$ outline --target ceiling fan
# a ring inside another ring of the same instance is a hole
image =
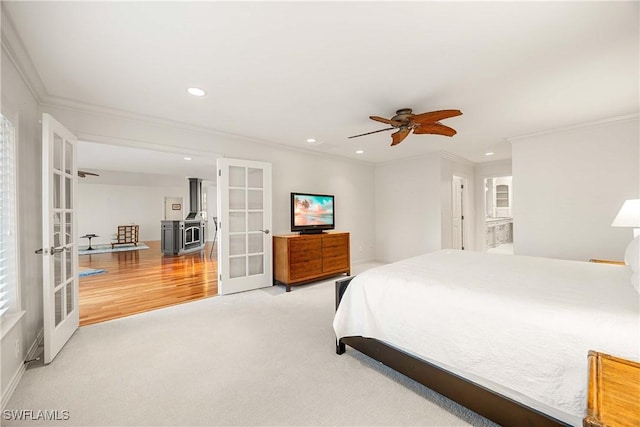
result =
[[[94,173],[86,171],[80,170],[78,170],[77,173],[80,178],[84,178],[88,175],[95,176],[99,176],[99,174]]]
[[[402,142],[413,130],[413,134],[434,134],[447,136],[451,137],[457,133],[453,128],[440,124],[439,121],[445,119],[462,115],[462,112],[458,110],[442,110],[417,114],[413,114],[411,108],[404,108],[396,111],[396,115],[389,119],[376,116],[369,116],[372,120],[391,125],[392,127],[349,137],[354,138],[388,130],[398,129],[392,135],[392,147]]]

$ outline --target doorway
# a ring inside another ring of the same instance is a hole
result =
[[[485,203],[485,245],[486,251],[490,253],[509,254],[513,254],[513,183],[512,176],[501,176],[499,177],[492,177],[484,179]]]
[[[164,256],[161,245],[161,220],[183,221],[189,210],[188,176],[202,177],[208,185],[216,186],[215,157],[190,155],[188,161],[182,153],[163,152],[142,147],[123,146],[81,141],[78,145],[78,163],[82,169],[97,172],[85,178],[79,178],[78,212],[79,236],[88,233],[96,233],[92,244],[106,246],[115,251],[79,255],[80,281],[79,302],[81,326],[217,295],[218,274],[216,249],[208,237],[202,251],[176,256]],[[110,244],[119,224],[139,224],[139,245],[118,245],[112,248]],[[201,215],[207,219],[207,205],[203,203]],[[205,233],[212,225],[210,220],[205,226]]]
[[[464,219],[465,205],[464,201],[465,179],[462,177],[453,175],[452,180],[452,216],[451,220],[452,232],[451,236],[452,240],[452,248],[463,250],[465,249],[465,231]]]

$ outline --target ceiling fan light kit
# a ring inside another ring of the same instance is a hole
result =
[[[441,110],[417,114],[413,114],[411,108],[404,108],[396,111],[396,115],[389,119],[377,116],[369,116],[372,120],[390,125],[392,127],[348,137],[354,138],[384,131],[396,129],[398,130],[392,134],[392,146],[399,144],[413,131],[414,134],[433,134],[453,137],[457,132],[452,128],[441,124],[439,121],[444,119],[462,115],[461,110]]]

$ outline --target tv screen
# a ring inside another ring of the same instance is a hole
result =
[[[298,231],[302,233],[308,233],[321,232],[324,230],[334,229],[335,225],[334,204],[334,195],[325,195],[305,193],[291,193],[291,232]]]

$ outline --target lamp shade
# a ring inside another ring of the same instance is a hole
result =
[[[617,227],[629,227],[640,228],[640,199],[631,199],[625,201],[611,225]]]

